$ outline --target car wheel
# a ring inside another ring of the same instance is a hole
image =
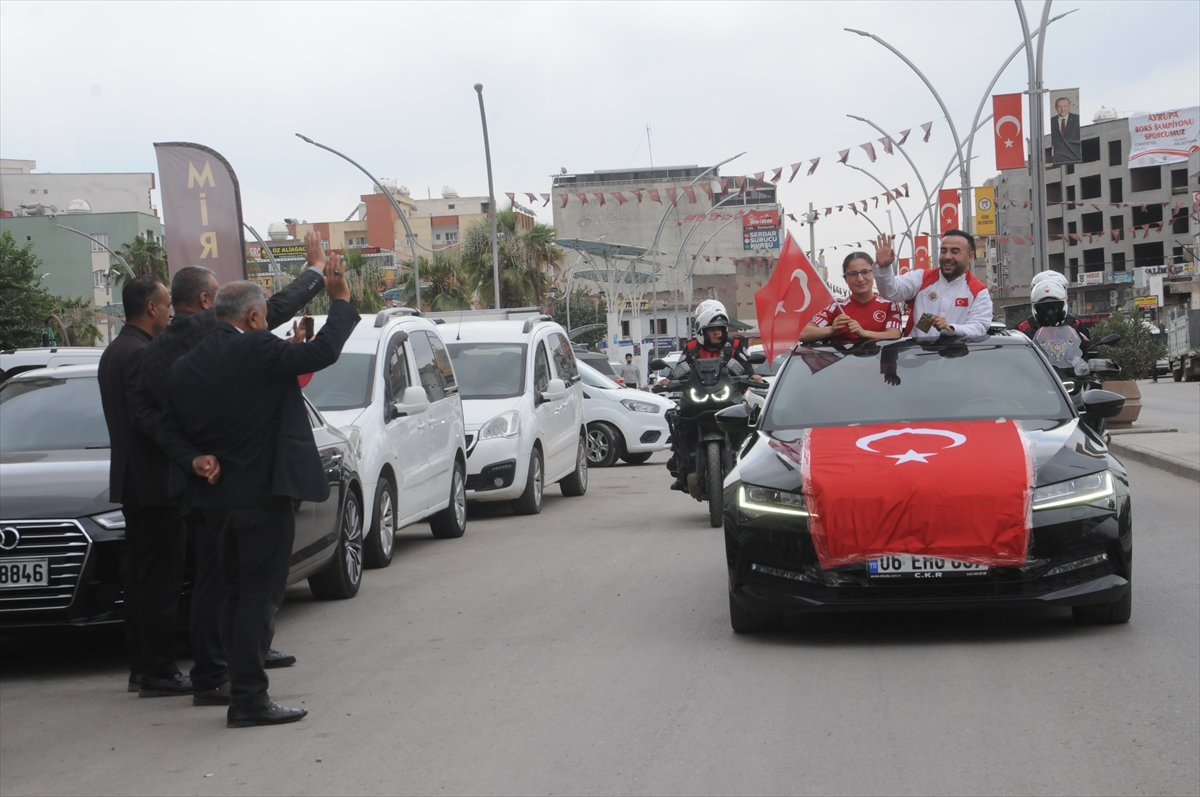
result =
[[[653,452],[642,452],[640,453],[626,453],[621,456],[621,460],[630,465],[639,465],[648,461],[652,455]]]
[[[457,538],[465,534],[467,515],[464,466],[460,461],[456,460],[453,471],[450,492],[449,505],[431,517],[430,524],[433,536],[440,539]]]
[[[577,453],[577,464],[575,470],[559,482],[560,490],[565,497],[579,497],[585,495],[587,488],[589,459],[588,454],[588,435],[580,435]]]
[[[750,612],[741,607],[730,592],[729,600],[731,627],[736,634],[745,634],[779,630],[783,624],[783,618],[779,615],[763,615]]]
[[[358,593],[361,584],[363,568],[362,514],[358,496],[352,491],[348,491],[344,505],[338,531],[339,540],[333,557],[326,568],[308,579],[310,589],[315,597],[322,600],[335,600],[352,598]]]
[[[392,562],[394,547],[394,537],[396,530],[396,515],[397,497],[396,486],[388,476],[381,477],[376,489],[372,524],[364,545],[364,562],[366,567],[373,569],[386,567]]]
[[[621,449],[618,432],[610,425],[600,422],[596,422],[587,426],[587,457],[589,465],[599,468],[609,467],[616,461]]]
[[[528,470],[527,481],[524,491],[519,498],[514,499],[511,503],[514,513],[522,515],[531,515],[540,513],[542,501],[544,475],[541,449],[535,447],[532,451]]]
[[[721,447],[719,442],[713,441],[708,443],[707,452],[706,486],[711,528],[720,528],[723,523],[723,485],[724,477]]]
[[[1121,598],[1113,603],[1072,607],[1072,614],[1075,622],[1086,625],[1115,625],[1129,622],[1131,615],[1132,585]]]

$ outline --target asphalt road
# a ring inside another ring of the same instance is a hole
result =
[[[1138,384],[1142,397],[1143,407],[1137,423],[1149,426],[1157,426],[1195,433],[1200,433],[1200,382],[1182,382],[1176,383],[1169,377],[1159,379],[1157,383],[1150,380],[1140,380]]]
[[[140,699],[125,692],[120,637],[111,633],[0,641],[0,793],[5,794],[714,794],[1195,794],[1200,783],[1200,588],[1197,577],[1200,485],[1133,463],[1137,574],[1133,622],[1122,627],[1078,628],[1067,611],[848,615],[806,619],[773,636],[735,637],[729,629],[721,532],[708,527],[702,506],[668,491],[661,454],[648,465],[593,472],[589,494],[580,500],[548,496],[543,514],[523,520],[501,510],[473,512],[465,538],[437,542],[420,526],[404,532],[391,568],[368,572],[360,596],[346,602],[316,602],[303,587],[293,588],[279,618],[276,647],[299,655],[297,666],[271,674],[274,698],[312,711],[301,723],[277,728],[226,729],[221,708],[192,708],[187,698]]]

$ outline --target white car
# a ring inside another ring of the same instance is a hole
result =
[[[36,348],[14,349],[0,351],[0,382],[26,371],[42,368],[76,364],[97,364],[106,349],[102,347],[55,347],[53,348]]]
[[[610,378],[580,360],[578,365],[584,386],[584,407],[588,436],[588,465],[595,467],[609,467],[619,458],[630,464],[639,464],[648,460],[654,452],[664,450],[669,446],[669,431],[665,412],[675,406],[675,402],[649,392],[619,386]]]
[[[587,488],[586,432],[583,405],[583,393],[577,363],[563,328],[548,316],[526,311],[471,311],[438,314],[445,323],[438,329],[447,346],[460,382],[468,452],[467,498],[476,501],[510,501],[516,514],[540,513],[544,484],[558,482],[564,496],[582,496]]]
[[[303,392],[329,422],[347,434],[354,446],[366,499],[364,557],[367,567],[386,567],[392,560],[395,531],[405,526],[428,519],[435,538],[461,537],[466,527],[466,447],[462,407],[455,371],[435,324],[408,308],[390,308],[358,322],[335,364],[314,374],[304,386]],[[313,329],[319,329],[327,317],[315,316]]]

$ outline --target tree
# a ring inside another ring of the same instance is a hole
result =
[[[1157,360],[1165,355],[1165,347],[1154,342],[1150,331],[1141,319],[1129,315],[1120,311],[1113,313],[1109,319],[1091,325],[1088,334],[1091,341],[1095,342],[1110,334],[1117,334],[1121,338],[1119,343],[1102,348],[1102,353],[1121,368],[1121,374],[1115,379],[1132,380],[1144,378],[1152,374]]]
[[[136,276],[152,275],[158,278],[165,284],[169,284],[170,278],[166,252],[162,245],[139,234],[132,243],[123,244],[119,250],[119,254],[128,264]],[[110,265],[109,278],[114,285],[119,285],[129,278],[128,272],[118,261]]]
[[[568,331],[595,324],[607,324],[607,309],[605,299],[592,297],[581,287],[577,286],[569,298],[570,304],[570,319],[571,325]],[[581,343],[590,347],[606,337],[606,327],[570,337],[572,342]],[[567,329],[567,297],[562,297],[553,304],[552,314],[555,321]]]
[[[95,323],[95,310],[91,300],[81,297],[66,299],[58,296],[55,314],[63,321],[69,340],[62,345],[93,346],[104,337]]]
[[[22,247],[18,246],[10,231],[5,230],[0,237],[0,348],[5,349],[40,345],[46,317],[52,312],[54,300],[41,285],[40,267],[43,261],[32,253],[32,241]]]
[[[528,230],[520,229],[515,211],[510,207],[497,212],[497,249],[502,305],[507,308],[535,306],[540,307],[544,304],[549,287],[547,267],[562,263],[563,252],[556,244],[556,233],[553,227],[538,223]],[[489,221],[480,220],[467,229],[462,246],[462,264],[473,281],[476,296],[489,307],[495,296]]]
[[[385,281],[383,270],[374,259],[368,259],[357,249],[347,249],[343,258],[346,281],[351,294],[350,301],[357,311],[364,314],[375,313],[384,308],[384,301],[381,294]],[[327,293],[321,292],[306,306],[305,313],[313,315],[322,315],[329,313],[330,303]],[[285,284],[281,278],[280,288]],[[299,269],[292,269],[299,274]]]
[[[432,258],[418,257],[421,286],[422,309],[433,311],[470,310],[474,283],[462,264],[458,252],[444,250],[433,253]],[[411,269],[398,274],[396,281],[401,303],[407,306],[415,306],[413,271]]]

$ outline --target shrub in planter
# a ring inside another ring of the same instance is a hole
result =
[[[1148,329],[1140,319],[1117,311],[1108,320],[1092,324],[1087,334],[1092,341],[1097,341],[1110,334],[1120,335],[1120,343],[1099,349],[1102,354],[1121,367],[1121,375],[1109,379],[1134,380],[1152,376],[1157,359],[1165,356],[1165,347],[1154,342]]]

